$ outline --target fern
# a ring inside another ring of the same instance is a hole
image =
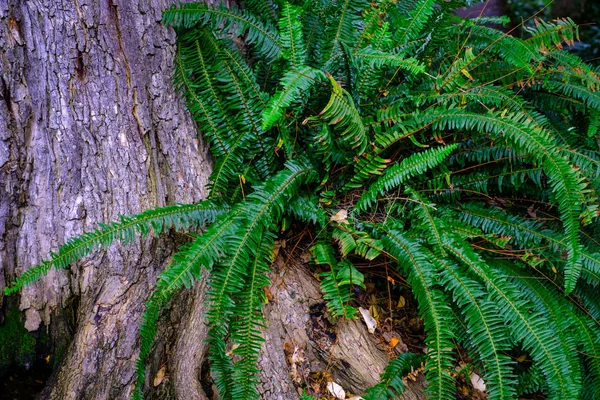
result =
[[[298,98],[302,91],[306,91],[320,79],[326,78],[321,71],[308,67],[306,67],[301,70],[292,70],[286,73],[283,77],[281,83],[283,90],[275,94],[268,106],[263,113],[262,120],[263,118],[262,127],[265,131],[277,122],[283,116],[285,109],[291,105],[291,102]]]
[[[427,343],[428,348],[427,357],[427,372],[426,376],[429,383],[428,390],[432,399],[452,399],[455,395],[455,390],[451,373],[451,364],[455,323],[450,309],[443,293],[437,286],[436,272],[435,268],[419,245],[403,236],[398,230],[391,229],[386,231],[383,241],[390,253],[397,259],[399,264],[408,274],[409,280],[419,304],[419,310],[424,320],[426,333],[428,334]]]
[[[397,398],[404,392],[405,386],[402,380],[403,375],[407,374],[418,368],[424,359],[422,355],[411,353],[403,353],[390,362],[381,376],[381,382],[367,390],[363,398],[367,400],[392,399]]]
[[[328,300],[328,306],[331,311],[333,316],[351,319],[355,318],[357,314],[357,309],[348,304],[352,301],[351,288],[352,285],[360,286],[364,288],[363,280],[363,276],[348,260],[337,261],[332,247],[328,245],[319,244],[314,246],[311,250],[315,263],[319,265],[327,264],[331,270],[318,275],[322,278],[321,285],[324,299]]]
[[[121,216],[120,221],[109,224],[101,224],[94,230],[73,238],[60,247],[56,253],[52,253],[49,259],[26,271],[15,280],[12,285],[5,288],[6,295],[19,291],[23,287],[39,279],[53,268],[66,268],[71,264],[85,256],[102,247],[107,247],[118,239],[126,244],[133,242],[137,234],[143,237],[151,232],[157,236],[169,228],[188,230],[196,229],[215,220],[216,216],[226,211],[226,207],[216,205],[209,201],[194,204],[169,206],[150,210],[131,216]]]
[[[409,179],[423,173],[428,169],[432,168],[441,163],[451,152],[457,148],[457,144],[427,150],[421,153],[415,154],[403,160],[399,163],[388,169],[385,174],[374,183],[370,188],[365,191],[356,206],[359,209],[365,209],[373,204],[379,195],[400,185]]]

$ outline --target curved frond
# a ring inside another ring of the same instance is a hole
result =
[[[377,197],[385,192],[397,187],[416,175],[424,173],[428,169],[430,169],[442,163],[447,156],[458,147],[456,144],[429,149],[419,153],[411,155],[397,164],[387,169],[383,176],[379,179],[365,191],[356,206],[357,209],[364,210],[372,205],[376,201]]]
[[[426,366],[427,389],[430,399],[454,399],[455,395],[454,380],[452,376],[452,354],[455,323],[452,312],[448,305],[446,298],[438,287],[436,266],[428,259],[426,252],[415,242],[405,237],[398,229],[385,229],[386,234],[382,239],[385,246],[389,253],[397,259],[400,268],[408,274],[410,284],[419,304],[419,312],[424,321],[427,337],[426,342],[428,348]]]
[[[207,223],[214,221],[217,215],[227,211],[227,207],[217,205],[209,200],[199,203],[183,205],[176,205],[153,209],[131,216],[121,216],[120,221],[109,224],[101,224],[94,230],[68,240],[64,245],[60,246],[57,252],[51,254],[49,259],[27,270],[14,281],[11,286],[7,286],[4,291],[6,295],[19,291],[22,287],[35,281],[48,272],[52,268],[66,268],[74,262],[102,247],[107,247],[117,240],[127,244],[133,242],[137,234],[143,237],[150,233],[158,235],[170,228],[174,228],[178,230],[191,230],[196,229]]]

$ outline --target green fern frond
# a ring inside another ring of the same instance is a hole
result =
[[[329,265],[330,271],[320,273],[319,275],[322,279],[321,284],[321,290],[329,308],[333,316],[351,319],[355,318],[358,310],[349,304],[353,298],[351,290],[352,286],[359,286],[364,288],[363,275],[347,260],[336,261],[334,249],[329,245],[321,244],[317,244],[310,249],[314,262],[318,265]]]
[[[318,117],[312,117],[304,122],[319,118],[325,120],[330,125],[335,126],[335,130],[339,133],[340,141],[344,147],[354,155],[361,154],[365,151],[368,141],[367,133],[359,113],[355,106],[351,97],[331,75],[327,75],[332,85],[332,92],[329,101],[320,113]]]
[[[244,35],[246,41],[250,44],[256,46],[265,57],[273,59],[277,57],[281,51],[281,47],[276,28],[268,22],[261,21],[261,19],[244,10],[233,8],[227,8],[222,5],[214,8],[205,4],[195,3],[174,5],[163,13],[163,23],[170,26],[189,29],[199,24],[213,30],[221,30],[232,34],[238,36]]]
[[[557,399],[570,398],[577,398],[581,385],[575,380],[576,375],[571,369],[567,354],[563,352],[559,341],[547,320],[547,316],[529,310],[522,294],[513,286],[509,284],[509,278],[497,270],[493,270],[472,250],[470,245],[446,235],[444,247],[449,253],[463,264],[484,283],[491,296],[492,300],[497,303],[504,319],[510,322],[509,328],[512,336],[517,339],[537,363],[546,379],[550,396]]]
[[[66,268],[74,262],[102,247],[109,247],[116,239],[126,244],[132,243],[138,233],[142,238],[149,233],[157,235],[172,227],[178,230],[193,230],[213,221],[220,214],[227,211],[227,207],[217,205],[209,201],[204,201],[199,203],[183,205],[176,205],[153,209],[131,216],[121,216],[120,221],[109,224],[98,224],[98,228],[94,230],[68,240],[64,245],[60,246],[57,252],[51,254],[49,259],[27,270],[14,281],[11,286],[7,286],[4,290],[6,295],[17,292],[24,286],[37,280],[52,268]]]
[[[513,372],[514,362],[505,354],[512,348],[505,326],[505,321],[497,311],[495,304],[489,299],[483,286],[471,278],[457,265],[445,259],[436,259],[435,261],[440,268],[442,279],[441,285],[453,291],[454,300],[461,310],[469,337],[468,346],[474,348],[483,367],[486,390],[491,400],[516,398],[516,378]]]
[[[497,267],[503,269],[511,276],[513,276],[512,281],[528,298],[536,311],[544,315],[549,316],[548,321],[550,329],[555,332],[558,339],[562,347],[562,351],[565,355],[569,363],[571,371],[571,378],[573,383],[581,385],[582,381],[581,361],[573,354],[573,349],[577,348],[581,339],[580,335],[572,335],[577,326],[577,317],[568,301],[559,291],[542,281],[537,279],[535,275],[529,278],[527,271],[517,268],[514,263],[497,263]]]
[[[393,229],[384,229],[385,235],[382,239],[386,248],[391,255],[396,258],[401,270],[408,274],[410,284],[419,304],[418,306],[420,314],[424,321],[427,337],[426,341],[428,349],[426,357],[426,378],[428,382],[427,390],[430,399],[454,399],[455,395],[454,380],[451,373],[452,369],[452,354],[455,323],[452,312],[445,297],[438,286],[437,272],[434,264],[428,259],[427,254],[417,243],[407,238],[399,230]]]
[[[396,26],[396,41],[401,44],[404,44],[416,38],[423,33],[423,29],[434,13],[434,11],[436,4],[435,0],[418,0],[411,4],[412,6],[408,12],[407,18],[403,19],[400,26]]]
[[[501,133],[503,138],[507,139],[512,145],[529,153],[544,166],[544,170],[550,180],[567,236],[569,262],[565,269],[565,284],[566,292],[570,293],[574,288],[581,272],[581,262],[580,257],[581,247],[579,235],[580,227],[579,219],[582,205],[585,201],[583,178],[579,172],[568,163],[559,151],[555,142],[547,132],[533,125],[531,121],[525,120],[519,115],[498,115],[494,116],[458,111],[444,115],[433,125],[438,129],[475,129],[495,134]]]
[[[306,92],[315,84],[321,80],[325,80],[325,75],[319,70],[310,67],[306,67],[300,70],[292,70],[285,73],[281,81],[282,90],[276,93],[272,98],[267,108],[263,111],[262,118],[262,128],[265,132],[282,118],[286,108],[290,106],[293,102],[298,101],[302,92]]]
[[[513,238],[512,245],[528,250],[539,248],[542,243],[548,243],[556,254],[555,257],[559,262],[564,252],[568,249],[564,235],[560,234],[549,229],[545,229],[538,223],[534,221],[528,221],[522,218],[518,218],[508,213],[476,204],[470,203],[459,211],[459,218],[469,224],[481,228],[484,232],[493,233]],[[595,285],[599,283],[600,273],[600,253],[588,248],[582,248],[581,254],[584,279]],[[548,257],[553,256],[548,251],[541,253]]]
[[[368,389],[362,397],[365,400],[386,400],[399,398],[406,389],[402,380],[403,376],[417,369],[425,361],[425,357],[421,354],[407,353],[400,354],[387,365],[380,378],[380,383]]]
[[[332,45],[332,49],[329,54],[324,56],[324,59],[331,60],[332,56],[338,51],[343,44],[350,45],[354,44],[359,34],[355,28],[361,21],[360,15],[369,7],[369,2],[365,0],[341,0],[339,6],[336,10],[335,21],[331,26],[328,39]]]
[[[233,367],[234,374],[233,378],[234,386],[231,390],[232,398],[237,399],[255,399],[260,398],[255,388],[258,383],[259,373],[257,366],[259,351],[264,340],[260,329],[263,323],[262,310],[262,305],[265,301],[265,296],[263,288],[269,285],[270,281],[267,275],[272,258],[275,235],[265,230],[256,244],[255,253],[252,258],[245,282],[245,286],[241,293],[235,299],[237,305],[233,315],[230,340],[236,348],[232,352],[241,359],[235,361]]]
[[[282,47],[282,57],[290,62],[292,69],[300,69],[305,66],[306,58],[306,48],[303,37],[302,24],[300,20],[302,12],[301,7],[294,6],[286,1],[283,6],[281,18],[279,20],[280,35],[280,40]]]
[[[158,277],[156,287],[146,304],[146,309],[143,316],[140,331],[141,342],[140,347],[140,353],[136,364],[137,384],[133,399],[142,400],[142,390],[145,379],[145,361],[150,352],[156,332],[156,325],[160,311],[165,304],[178,290],[184,286],[189,288],[193,285],[194,281],[200,279],[202,268],[210,269],[216,260],[223,255],[227,243],[226,239],[230,236],[235,229],[235,222],[233,211],[220,217],[218,221],[213,224],[200,236],[191,243],[182,247],[173,257],[171,263]]]
[[[235,368],[227,354],[225,339],[230,331],[230,322],[236,311],[236,303],[233,295],[243,291],[248,275],[249,268],[263,237],[263,231],[271,229],[273,223],[277,222],[283,213],[286,199],[302,184],[315,179],[314,169],[306,161],[297,160],[286,163],[286,168],[262,185],[256,186],[251,194],[233,210],[240,213],[235,217],[237,229],[228,238],[226,256],[213,269],[210,282],[209,298],[210,306],[207,312],[207,317],[210,326],[209,337],[210,349],[209,354],[216,383],[222,398],[231,398],[238,388],[234,383],[235,379],[233,375]],[[251,387],[255,381],[250,378],[244,391],[252,391]],[[252,349],[244,348],[239,352],[248,351],[249,361],[253,357]],[[268,247],[269,239],[263,243]],[[247,345],[255,346],[254,341]],[[254,333],[250,338],[255,338]]]
[[[353,235],[347,230],[337,227],[332,233],[332,239],[337,242],[341,253],[342,257],[346,257],[349,254],[356,248],[357,244],[355,239]]]
[[[409,179],[430,169],[441,163],[453,151],[458,147],[456,144],[429,149],[411,156],[403,160],[399,163],[387,169],[383,176],[379,179],[365,191],[356,206],[357,210],[364,210],[371,206],[376,201],[377,197],[385,192],[397,187]]]
[[[531,35],[524,41],[541,51],[545,51],[553,46],[558,47],[562,47],[563,43],[568,46],[573,45],[575,41],[579,41],[578,25],[571,19],[569,18],[560,19],[560,18],[552,22],[548,22],[537,19],[535,20],[536,24],[534,27],[529,27],[525,26],[523,29]]]
[[[319,206],[319,198],[315,195],[311,195],[309,196],[298,196],[288,203],[286,214],[292,215],[299,220],[307,223],[311,223],[318,226],[325,227],[328,221],[327,213]]]

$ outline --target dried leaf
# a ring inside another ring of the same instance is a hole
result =
[[[527,354],[524,354],[520,355],[520,356],[516,358],[516,361],[520,363],[525,361],[527,356],[525,355]]]
[[[397,307],[399,308],[403,308],[406,304],[406,300],[403,296],[399,296],[401,297],[399,298]]]
[[[226,352],[226,356],[230,357],[234,356],[233,355],[234,350],[241,346],[239,345],[241,344],[234,343],[230,349]]]
[[[347,220],[348,214],[347,210],[343,209],[341,209],[334,215],[330,218],[331,221],[336,222],[342,223],[346,223],[348,222]]]
[[[265,294],[265,300],[264,304],[268,304],[269,302],[273,300],[274,296],[271,291],[269,287],[267,286],[268,287],[264,287],[263,290]]]
[[[486,390],[486,386],[483,380],[480,376],[473,372],[472,372],[470,376],[470,381],[474,388],[480,391],[485,392]]]
[[[164,364],[158,371],[155,377],[153,382],[153,386],[155,387],[161,384],[163,381],[165,377],[166,371],[166,364]]]
[[[369,333],[373,334],[374,333],[377,326],[377,322],[371,315],[368,310],[362,307],[359,307],[359,310],[368,329]]]
[[[399,342],[399,339],[395,337],[393,337],[389,342],[390,347],[394,348]]]
[[[304,361],[304,359],[302,356],[302,350],[298,346],[294,346],[294,350],[292,355],[290,358],[290,365],[291,363],[290,371],[290,375],[293,381],[297,384],[301,384],[303,380],[303,377],[299,370],[298,365]]]
[[[330,382],[327,384],[327,388],[330,393],[338,399],[343,400],[344,400],[346,396],[345,393],[344,389],[338,384],[334,382]]]
[[[372,305],[369,309],[370,314],[374,317],[376,321],[380,321],[381,318],[384,312],[384,311],[380,306],[376,305]]]

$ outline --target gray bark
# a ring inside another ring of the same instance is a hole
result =
[[[0,289],[16,274],[37,263],[68,238],[94,227],[97,222],[114,220],[119,216],[170,203],[197,201],[203,197],[210,165],[206,153],[183,102],[173,90],[172,79],[175,33],[160,24],[161,12],[171,1],[45,0],[0,0],[0,135]],[[163,240],[150,239],[127,247],[115,246],[73,267],[72,272],[54,271],[21,293],[20,306],[26,317],[26,326],[31,332],[47,325],[55,338],[66,335],[51,322],[76,295],[79,299],[76,329],[65,360],[45,396],[63,399],[112,399],[128,397],[133,379],[139,322],[144,302],[169,254]]]
[[[172,78],[175,33],[160,24],[161,12],[172,0],[0,0],[0,290],[16,275],[44,258],[69,238],[93,228],[97,222],[116,220],[117,216],[176,202],[192,202],[203,198],[211,162],[180,96],[173,91]],[[23,290],[18,299],[28,330],[49,329],[57,353],[66,353],[41,397],[52,399],[127,399],[133,389],[140,317],[155,281],[178,242],[176,237],[139,241],[127,247],[116,245],[76,264],[68,271],[52,271],[43,280]],[[386,353],[378,348],[359,321],[339,325],[338,340],[330,349],[313,336],[309,307],[322,303],[317,283],[301,264],[294,263],[284,275],[285,285],[276,278],[271,289],[274,299],[265,309],[268,326],[260,359],[261,378],[260,391],[264,399],[298,399],[298,379],[328,366],[334,379],[348,390],[357,393],[375,382],[388,359]],[[205,280],[176,297],[161,320],[146,382],[148,398],[202,399],[212,390],[206,380],[204,306]],[[304,354],[302,362],[290,362],[289,346]],[[163,365],[166,369],[166,377],[154,388],[154,378]],[[71,333],[64,321],[74,312],[75,328]],[[405,398],[418,399],[418,388]],[[0,295],[0,308],[6,299]]]

